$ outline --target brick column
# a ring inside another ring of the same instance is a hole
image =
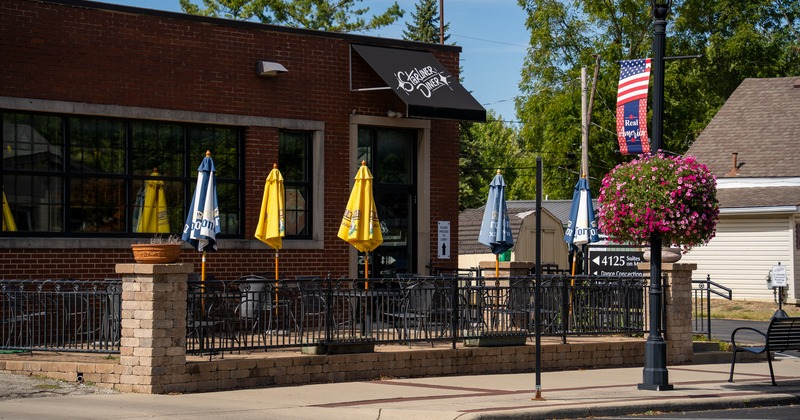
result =
[[[666,275],[666,282],[663,292],[663,303],[665,307],[665,318],[663,327],[665,328],[664,338],[666,342],[667,360],[668,364],[683,364],[691,362],[693,355],[692,332],[692,288],[691,281],[693,272],[697,269],[697,264],[675,263],[662,263],[662,274]],[[644,272],[644,277],[649,279],[649,264],[640,264],[639,268]]]
[[[122,276],[122,291],[120,360],[121,372],[119,387],[120,391],[154,394],[183,391],[187,380],[186,369],[186,322],[187,274],[193,272],[193,265],[188,263],[172,264],[116,264],[116,272]]]

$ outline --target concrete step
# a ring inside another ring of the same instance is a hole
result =
[[[695,354],[699,352],[705,352],[720,351],[719,342],[702,342],[694,341],[693,344],[693,350]]]

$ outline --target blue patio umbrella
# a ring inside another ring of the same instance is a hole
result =
[[[573,197],[567,229],[566,228],[564,239],[575,255],[582,245],[599,241],[597,222],[593,208],[591,195],[588,181],[585,177],[581,177],[574,189]],[[572,273],[574,276],[575,270],[575,262],[576,258],[573,258],[573,264]]]
[[[216,189],[215,166],[208,150],[205,157],[198,168],[197,182],[183,231],[182,239],[197,250],[202,253],[201,282],[205,281],[205,270],[206,252],[217,252],[216,235],[220,232],[219,219],[219,209]]]
[[[497,173],[490,184],[488,197],[480,230],[478,242],[490,247],[492,253],[496,255],[495,276],[499,278],[499,255],[512,248],[514,243],[505,197],[505,189],[506,185],[499,169]]]

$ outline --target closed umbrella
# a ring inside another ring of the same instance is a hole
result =
[[[17,227],[13,218],[4,190],[2,196],[2,231],[17,231]]]
[[[208,150],[205,157],[198,168],[197,182],[183,231],[182,239],[202,254],[201,277],[201,282],[205,281],[205,272],[206,252],[217,252],[216,234],[220,232],[218,202],[216,189],[215,166]]]
[[[170,229],[164,182],[160,180],[146,180],[143,195],[143,200],[140,217],[139,216],[136,231],[138,232],[169,233]],[[160,176],[156,168],[151,174],[151,176]]]
[[[581,177],[574,189],[573,198],[570,211],[570,215],[567,228],[565,232],[564,240],[573,251],[573,255],[576,255],[580,246],[589,243],[597,242],[599,240],[597,222],[593,208],[591,195],[588,181],[585,177]],[[573,257],[572,274],[575,275],[575,265],[576,257]]]
[[[255,237],[275,250],[275,280],[279,279],[278,253],[282,246],[282,239],[285,235],[285,202],[284,181],[281,173],[277,168],[277,164],[274,164],[272,169],[266,179],[264,192],[262,200],[258,223],[256,228]]]
[[[505,197],[505,189],[506,185],[499,169],[497,173],[490,184],[488,197],[478,239],[480,243],[490,247],[492,253],[496,255],[495,273],[495,277],[499,279],[499,255],[513,247],[514,241],[509,219]],[[499,280],[495,283],[499,286]]]
[[[369,278],[368,269],[369,252],[378,247],[383,241],[377,211],[372,192],[372,182],[373,178],[364,160],[357,173],[355,180],[337,236],[349,243],[359,251],[366,253],[365,266],[365,278]]]

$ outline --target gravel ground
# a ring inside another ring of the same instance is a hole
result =
[[[92,385],[81,384],[74,382],[67,382],[46,378],[13,374],[5,373],[0,373],[0,401],[22,398],[46,397],[76,395],[99,394],[115,394],[119,392],[109,389],[96,387]]]

